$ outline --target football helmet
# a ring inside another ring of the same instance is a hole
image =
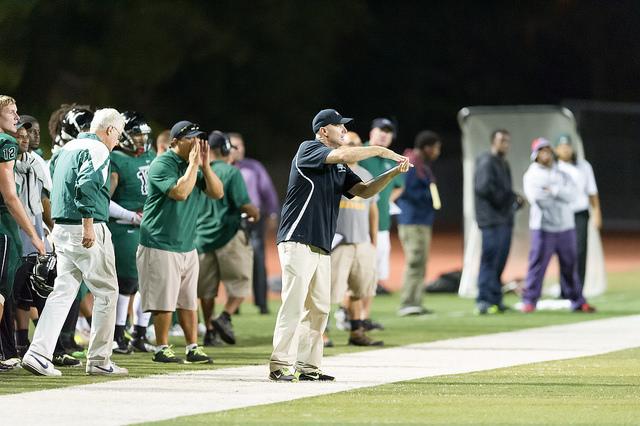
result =
[[[76,138],[80,132],[84,132],[89,131],[91,122],[95,113],[87,109],[74,107],[65,114],[60,125],[60,130],[54,141],[55,145],[59,147],[63,146],[68,142]]]
[[[136,153],[142,153],[147,145],[149,135],[151,132],[151,128],[142,114],[135,111],[126,111],[122,113],[125,119],[125,123],[124,130],[120,136],[119,147],[126,151]]]
[[[57,276],[57,268],[56,270],[57,260],[56,256],[54,252],[41,255],[34,253],[26,256],[25,260],[29,267],[27,273],[30,287],[37,295],[44,299],[46,299],[53,290],[54,282]]]

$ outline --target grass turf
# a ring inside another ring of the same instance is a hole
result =
[[[524,425],[547,424],[580,425],[637,425],[640,414],[640,348],[597,356],[533,364],[475,373],[420,379],[281,403],[178,418],[147,424],[161,425],[165,424],[198,425],[208,424],[281,425],[346,424],[350,425],[371,424],[496,425]]]
[[[399,318],[394,314],[398,304],[397,296],[378,297],[374,303],[374,318],[382,322],[387,330],[376,333],[376,337],[384,339],[386,347],[458,337],[491,333],[616,316],[638,313],[637,301],[640,296],[640,289],[637,285],[638,271],[630,273],[609,274],[609,288],[606,294],[593,301],[599,309],[598,313],[590,315],[569,313],[565,311],[543,312],[528,315],[512,312],[501,315],[479,317],[473,314],[473,301],[452,295],[426,295],[425,305],[434,310],[436,314],[419,317]],[[253,306],[244,305],[241,314],[233,319],[238,341],[237,346],[225,346],[221,348],[206,348],[207,353],[214,357],[215,365],[168,365],[153,363],[149,354],[113,355],[114,362],[129,369],[131,377],[138,377],[192,369],[205,369],[249,365],[266,364],[271,350],[271,339],[275,318],[274,314],[267,316],[257,314]],[[112,378],[86,376],[83,368],[63,368],[63,377],[54,379],[33,376],[19,369],[0,375],[0,394],[16,393],[106,381]],[[346,346],[347,333],[332,329],[331,336],[337,347],[325,350],[326,356],[368,349]],[[179,353],[184,345],[182,338],[171,338]],[[514,296],[508,296],[505,303],[515,303],[518,299]],[[273,312],[278,305],[275,301],[271,306]]]

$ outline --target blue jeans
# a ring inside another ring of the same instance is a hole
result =
[[[482,251],[478,284],[479,293],[477,299],[478,303],[484,302],[490,305],[502,305],[501,276],[507,260],[510,248],[512,235],[512,224],[499,225],[491,226],[481,228],[482,236]]]

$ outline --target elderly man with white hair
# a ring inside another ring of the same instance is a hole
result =
[[[61,376],[61,372],[53,367],[51,361],[56,341],[68,312],[83,280],[94,295],[93,321],[87,356],[86,374],[109,375],[126,375],[129,371],[114,364],[111,360],[118,288],[113,247],[110,232],[106,225],[109,217],[110,182],[109,178],[110,154],[124,128],[124,117],[115,109],[107,108],[96,111],[88,133],[80,133],[77,138],[64,145],[51,162],[53,186],[51,194],[52,215],[55,225],[52,234],[57,256],[57,275],[53,291],[49,296],[35,331],[32,344],[23,358],[22,367],[34,374],[49,376]]]

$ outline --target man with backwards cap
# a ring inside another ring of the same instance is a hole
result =
[[[184,333],[186,344],[186,358],[188,362],[210,363],[211,359],[197,345],[197,284],[199,265],[195,244],[196,236],[196,224],[203,194],[216,200],[223,196],[222,183],[209,166],[210,158],[205,134],[197,124],[187,121],[180,121],[173,126],[170,132],[171,148],[153,161],[148,172],[148,192],[143,211],[143,218],[140,227],[140,242],[136,256],[143,312],[153,312],[157,346],[153,361],[167,363],[182,363],[184,359],[177,357],[168,343],[168,335],[173,313],[177,308],[179,321]]]
[[[530,210],[529,225],[531,236],[531,246],[529,254],[529,263],[523,295],[522,312],[529,313],[535,311],[537,302],[540,298],[544,276],[551,257],[554,253],[558,255],[562,280],[563,293],[571,302],[571,311],[588,313],[595,312],[595,308],[588,303],[582,294],[582,283],[578,275],[575,222],[572,206],[576,191],[576,187],[570,176],[558,168],[549,141],[544,138],[535,138],[532,143],[531,164],[523,176],[524,192],[531,206]]]
[[[331,278],[331,263],[330,256],[331,244],[335,231],[341,196],[369,198],[378,193],[396,176],[407,171],[410,166],[407,158],[381,146],[357,147],[340,146],[347,132],[345,126],[352,118],[343,118],[335,109],[326,109],[319,112],[312,121],[312,129],[316,138],[301,143],[292,161],[288,186],[277,237],[278,251],[282,269],[282,304],[278,313],[273,338],[274,349],[270,359],[270,379],[276,381],[329,381],[335,378],[322,373],[320,369],[323,352],[323,335],[326,325],[330,306]],[[398,167],[386,174],[365,183],[345,165],[376,156],[387,158],[398,163]]]

